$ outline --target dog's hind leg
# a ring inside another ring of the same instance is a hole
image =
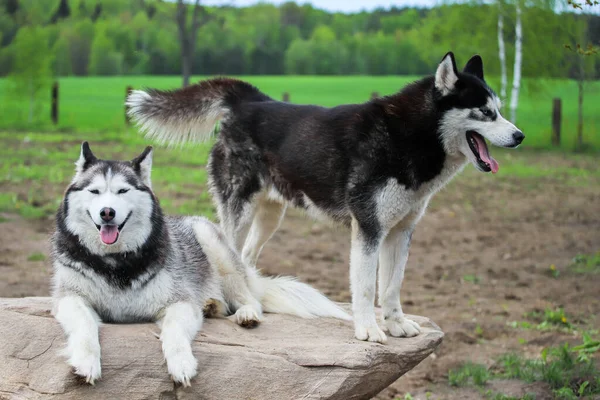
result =
[[[262,248],[273,235],[279,227],[283,219],[287,206],[280,203],[265,200],[259,202],[250,231],[246,239],[242,252],[242,259],[246,265],[252,266],[256,266]]]
[[[354,217],[352,223],[352,234],[350,264],[350,274],[352,298],[352,305],[356,338],[360,340],[367,340],[373,342],[385,343],[387,339],[383,331],[378,327],[375,314],[374,306],[377,270],[377,259],[381,242],[380,233],[375,229],[364,229]]]
[[[174,381],[180,383],[184,386],[190,386],[190,380],[197,374],[197,361],[192,352],[191,344],[197,333],[201,328],[203,321],[203,314],[202,309],[191,302],[177,302],[166,307],[163,317],[157,321],[161,329],[160,339],[162,342],[162,347],[167,366],[168,371]]]
[[[196,237],[208,259],[211,265],[221,277],[221,288],[224,300],[230,310],[235,311],[236,321],[240,326],[250,328],[258,325],[262,315],[262,307],[259,301],[252,293],[248,285],[248,275],[249,271],[243,263],[239,255],[227,242],[226,238],[217,225],[203,218],[197,218],[193,226]]]

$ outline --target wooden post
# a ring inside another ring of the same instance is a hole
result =
[[[289,102],[290,100],[290,96],[289,92],[284,92],[282,97],[282,101],[285,102]]]
[[[561,136],[561,98],[554,98],[553,101],[552,124],[552,145],[557,147],[560,146]]]
[[[379,97],[379,93],[377,92],[372,92],[371,95],[371,100],[375,99]]]
[[[126,103],[129,96],[133,89],[132,86],[128,85],[126,88],[125,103],[125,121],[126,125],[130,125],[130,119],[128,113],[128,108]]]
[[[59,96],[59,83],[57,80],[53,85],[51,91],[51,118],[54,125],[58,124],[58,118]]]

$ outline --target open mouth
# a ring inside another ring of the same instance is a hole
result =
[[[466,134],[467,141],[471,150],[476,158],[479,169],[485,172],[490,172],[495,173],[499,170],[499,165],[497,161],[489,154],[488,148],[484,138],[481,135],[474,131],[467,131]]]
[[[132,213],[131,211],[121,225],[117,225],[113,224],[105,224],[99,225],[94,223],[100,234],[101,241],[105,244],[110,245],[116,243],[119,237],[120,232],[126,224]]]

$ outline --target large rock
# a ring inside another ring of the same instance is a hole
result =
[[[387,346],[354,340],[351,323],[330,319],[307,320],[284,315],[268,314],[258,328],[248,331],[227,319],[208,319],[192,346],[199,363],[198,375],[192,382],[192,388],[177,387],[169,378],[156,334],[158,330],[155,324],[103,325],[100,331],[102,350],[102,379],[93,386],[86,385],[70,373],[70,369],[59,353],[65,343],[63,332],[50,313],[51,303],[50,298],[23,298],[19,299],[0,299],[0,398],[30,399],[45,398],[70,399],[278,399],[367,399],[378,393],[429,355],[442,342],[443,334],[435,324],[423,317],[412,317],[425,328],[418,337],[401,339],[389,338]]]

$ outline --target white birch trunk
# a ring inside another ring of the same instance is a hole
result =
[[[498,17],[498,41],[499,57],[501,69],[501,98],[504,100],[507,94],[507,77],[506,56],[504,39],[503,30],[504,29],[503,22],[503,13],[502,4],[500,1],[498,5],[499,10]]]
[[[520,0],[515,1],[516,9],[515,42],[515,59],[514,66],[513,83],[510,103],[511,121],[516,124],[518,101],[521,79],[522,53],[522,32],[521,9]]]

